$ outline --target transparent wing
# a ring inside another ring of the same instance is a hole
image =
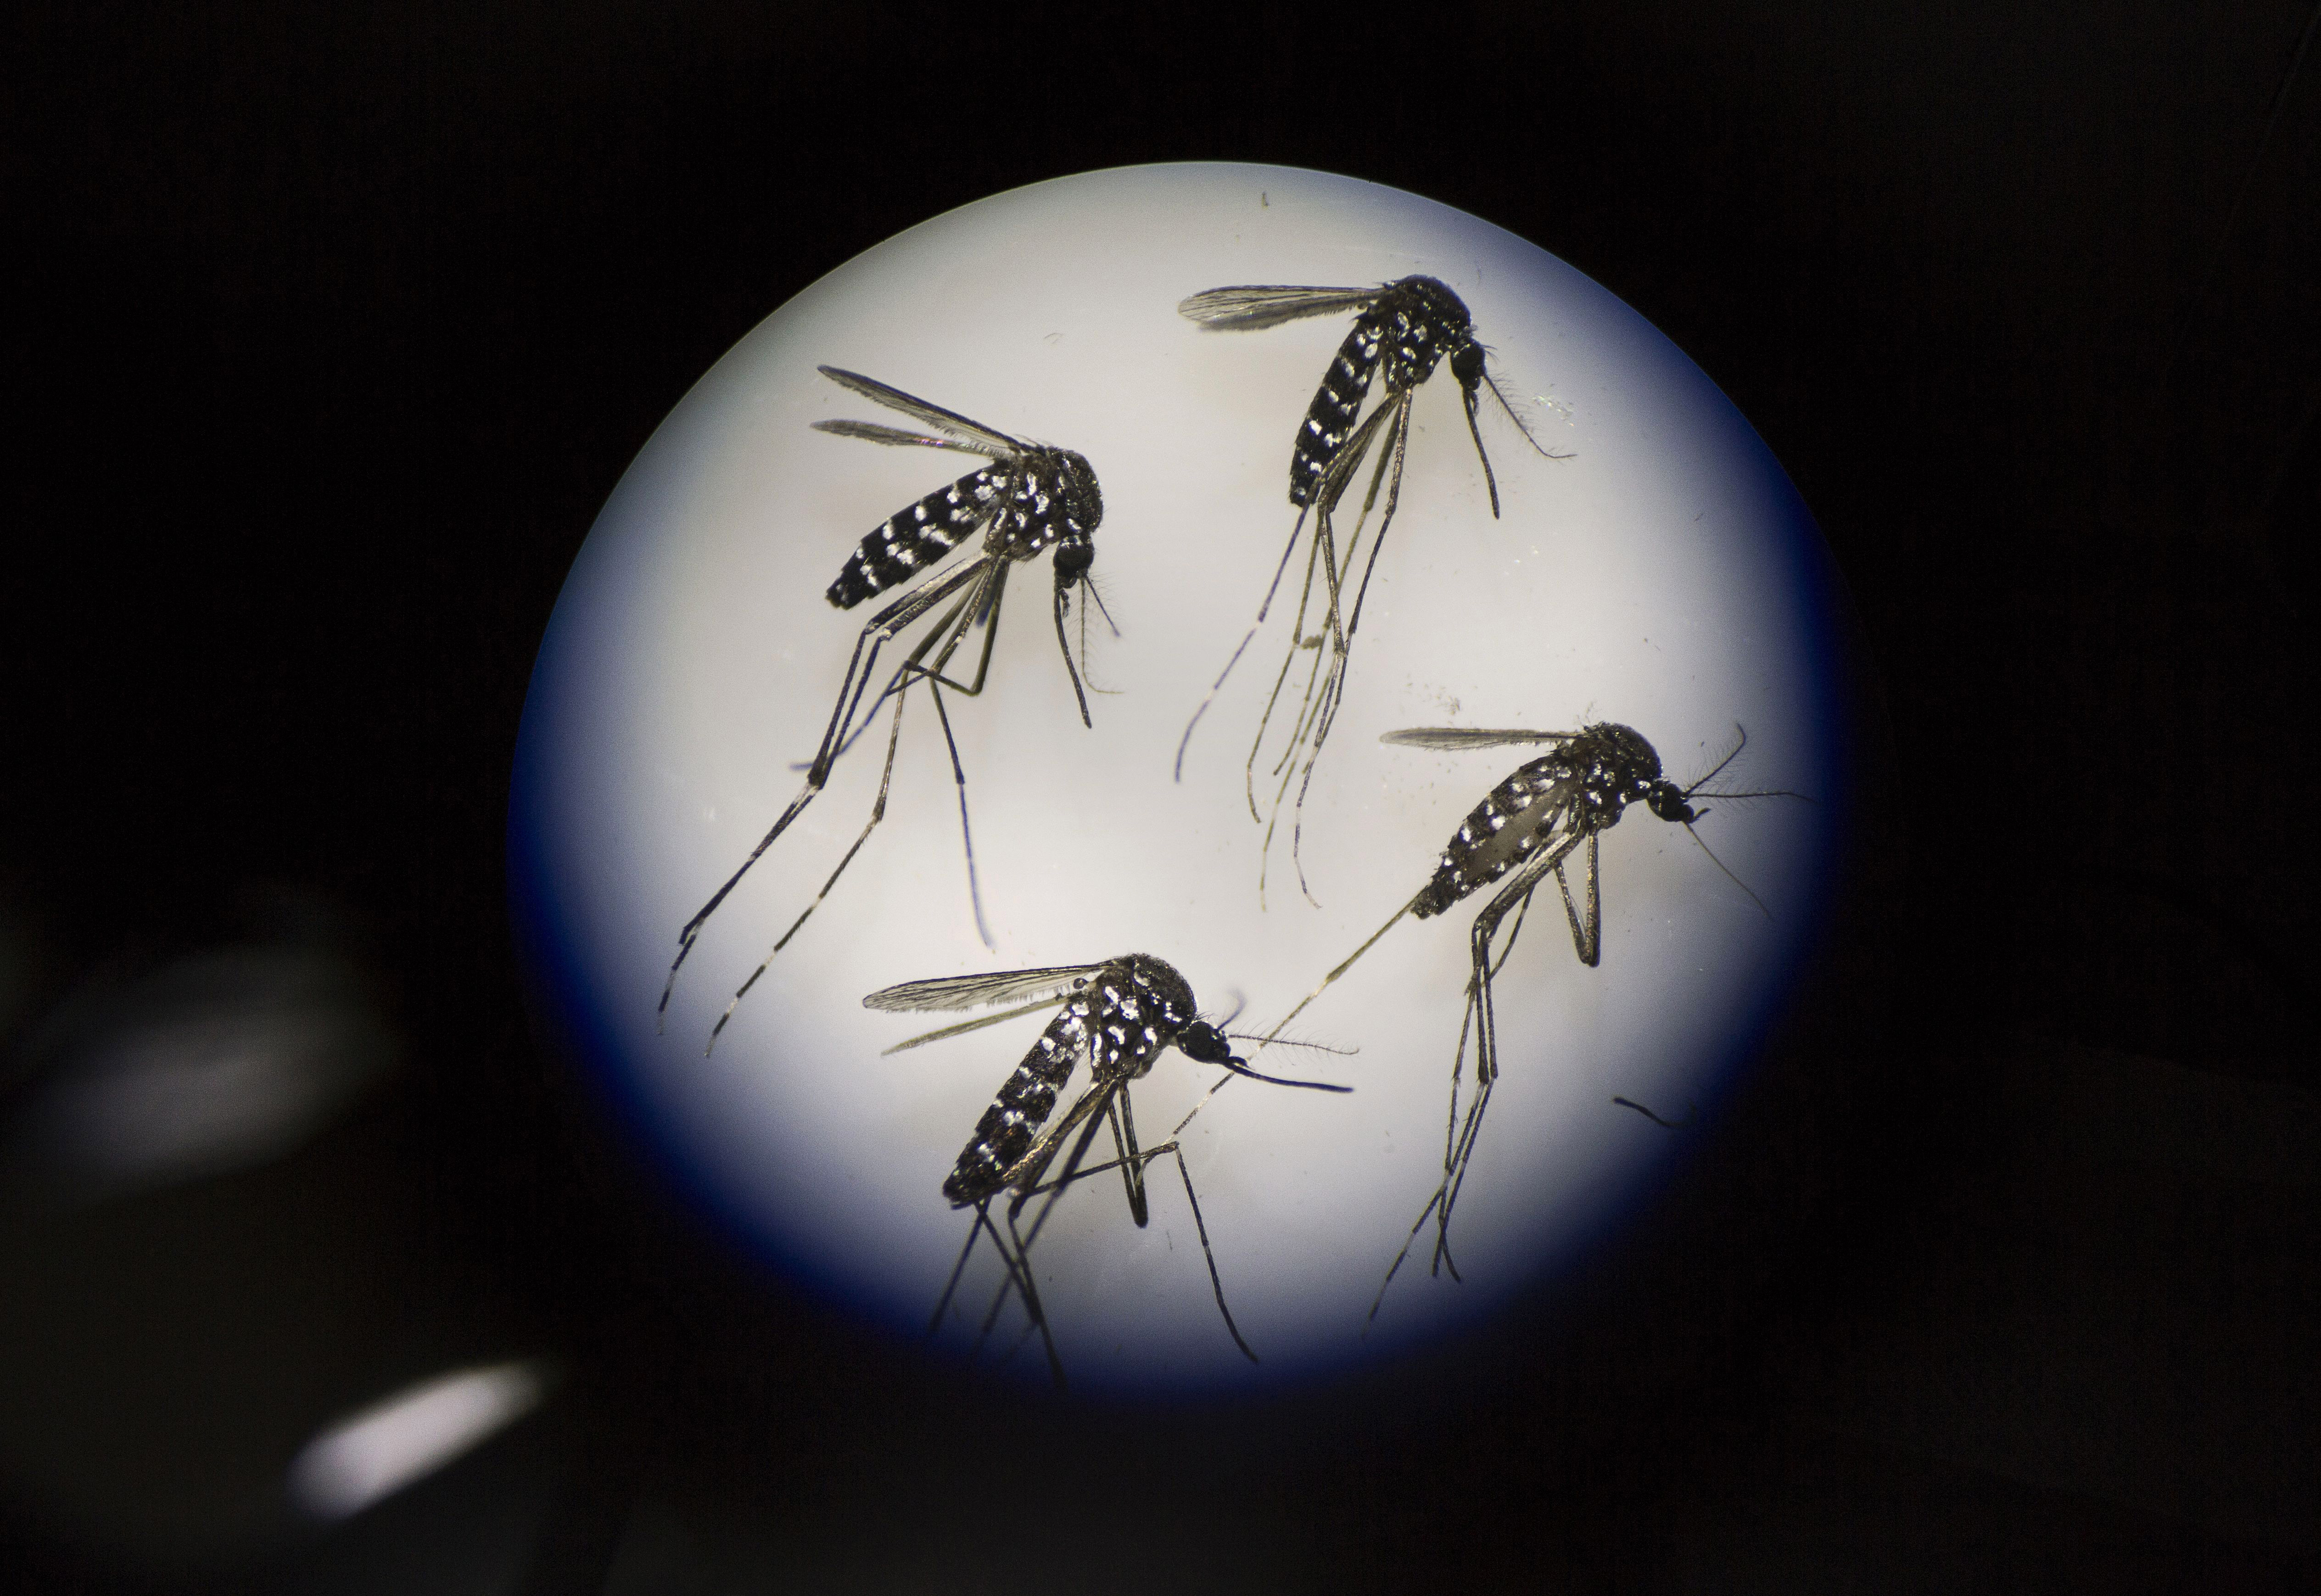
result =
[[[1576,732],[1447,728],[1411,728],[1386,733],[1379,739],[1383,743],[1451,751],[1468,750],[1525,743],[1554,743],[1569,741],[1579,734]]]
[[[1350,288],[1252,285],[1215,288],[1185,298],[1178,307],[1180,315],[1208,326],[1235,330],[1262,330],[1294,320],[1365,308],[1385,291],[1382,287]]]
[[[861,1000],[866,1008],[884,1011],[959,1010],[1006,1002],[1033,1001],[1064,995],[1104,968],[1100,963],[960,976],[901,983],[869,994]]]
[[[1070,995],[1067,993],[1044,997],[1022,1006],[941,1028],[906,1040],[882,1050],[881,1056],[887,1056],[932,1043],[1000,1025],[1035,1012],[1061,1006]]]
[[[1006,458],[1014,451],[996,450],[980,443],[915,433],[874,423],[841,419],[811,423],[813,429],[842,436],[852,437],[883,444],[919,446],[969,452],[997,458]]]
[[[1018,453],[1024,446],[1016,439],[862,375],[827,365],[816,368],[823,375],[840,385],[962,441],[980,451],[997,455]],[[878,440],[883,442],[899,442],[904,434]]]

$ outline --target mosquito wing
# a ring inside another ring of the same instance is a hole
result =
[[[997,451],[982,443],[919,433],[873,423],[844,419],[819,421],[810,424],[814,430],[888,445],[909,445],[968,452],[997,458],[1006,458],[1012,451]]]
[[[1379,738],[1382,743],[1450,751],[1461,751],[1525,743],[1555,743],[1570,741],[1580,734],[1575,732],[1500,729],[1412,728],[1387,733]]]
[[[823,364],[816,369],[836,383],[959,440],[959,443],[937,446],[964,447],[999,458],[1020,452],[1025,445],[1016,439],[862,375]],[[890,443],[933,443],[932,440],[866,423],[815,424],[825,430]]]
[[[960,1010],[1008,1002],[1033,1001],[1062,996],[1092,978],[1105,966],[1095,964],[966,975],[901,983],[869,994],[861,1000],[866,1008],[884,1011]]]
[[[1273,286],[1239,286],[1216,288],[1185,298],[1178,307],[1180,315],[1207,326],[1230,330],[1262,330],[1295,320],[1366,308],[1386,290],[1379,287],[1354,288]]]

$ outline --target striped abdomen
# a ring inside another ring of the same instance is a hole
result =
[[[1363,312],[1343,341],[1310,405],[1293,452],[1289,494],[1291,504],[1302,507],[1309,506],[1325,472],[1352,432],[1375,372],[1388,315],[1379,305]]]
[[[1068,1080],[1086,1040],[1085,1000],[1075,999],[1049,1026],[980,1117],[973,1136],[962,1152],[942,1190],[954,1206],[962,1206],[989,1198],[1006,1184],[1007,1172],[1028,1152],[1038,1131],[1053,1111],[1056,1096]]]
[[[825,594],[831,603],[844,610],[883,590],[909,581],[971,535],[993,515],[1012,484],[1013,473],[1006,465],[985,467],[932,494],[897,514],[863,539]]]
[[[1572,769],[1570,760],[1560,751],[1524,765],[1492,789],[1471,812],[1447,844],[1434,875],[1413,905],[1413,913],[1421,919],[1437,914],[1529,861],[1568,829]]]

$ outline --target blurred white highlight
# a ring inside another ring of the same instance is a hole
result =
[[[332,1426],[307,1445],[291,1465],[287,1483],[293,1501],[310,1514],[330,1520],[350,1517],[443,1466],[534,1409],[549,1389],[548,1373],[537,1360],[520,1360],[442,1374],[412,1386]]]
[[[297,948],[224,948],[178,960],[126,990],[94,995],[64,1018],[49,1047],[58,1059],[11,1140],[44,1172],[59,1196],[88,1200],[228,1172],[284,1157],[326,1127],[387,1074],[396,1060],[396,1045],[351,965],[326,952]]]

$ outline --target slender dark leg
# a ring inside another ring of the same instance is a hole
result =
[[[1351,643],[1358,625],[1366,594],[1397,506],[1410,428],[1410,405],[1406,394],[1396,413],[1390,444],[1382,453],[1364,506],[1364,518],[1377,495],[1379,474],[1388,474],[1388,504],[1371,537],[1372,546],[1352,609],[1341,636],[1334,632],[1341,594],[1338,583],[1333,582],[1331,612],[1334,650],[1322,691],[1309,721],[1306,755],[1293,810],[1292,857],[1301,889],[1310,902],[1314,900],[1302,870],[1302,814],[1316,762],[1334,722],[1350,665]],[[1351,566],[1362,530],[1358,523],[1355,540],[1348,546],[1347,560]]]
[[[1114,1102],[1107,1110],[1131,1215],[1139,1229],[1149,1226],[1149,1212],[1144,1181],[1144,1159],[1139,1155],[1128,1085],[1124,1081]]]
[[[742,863],[679,933],[679,952],[671,965],[656,1013],[664,1017],[678,971],[691,951],[701,928],[755,863],[825,786],[830,768],[874,668],[879,649],[894,636],[972,581],[986,576],[993,558],[988,555],[933,587],[904,599],[874,616],[860,633],[831,719],[802,789]]]
[[[1556,864],[1555,874],[1572,933],[1576,953],[1581,962],[1591,968],[1598,965],[1600,958],[1600,907],[1597,870],[1598,836],[1591,832],[1587,838],[1587,859],[1584,919],[1575,907],[1561,861]]]
[[[942,673],[978,613],[995,623],[1008,567],[1005,562],[988,566],[985,590],[971,593],[944,618],[949,627],[932,630],[913,651],[897,674],[925,679],[942,729],[957,786],[971,905],[978,934],[988,948],[993,945],[981,907],[967,805],[965,775],[938,683],[971,697],[983,691],[997,628],[988,625],[976,675],[970,683],[955,682]],[[905,693],[897,692],[888,747],[873,808],[864,828],[808,906],[783,934],[734,995],[711,1033],[705,1056],[751,988],[826,898],[885,816],[898,743]],[[933,665],[923,662],[931,651],[935,656]]]
[[[1227,663],[1191,717],[1181,738],[1174,766],[1174,779],[1180,781],[1183,759],[1194,730],[1266,618],[1306,522],[1307,511],[1302,508],[1253,624],[1228,659]]]

